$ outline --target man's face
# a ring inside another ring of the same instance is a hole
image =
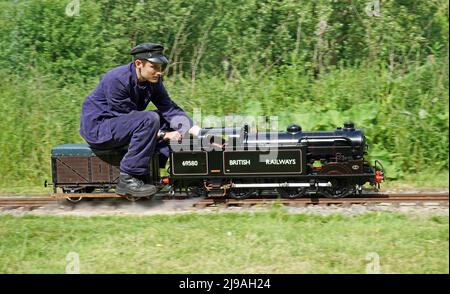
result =
[[[152,83],[157,83],[162,73],[162,69],[161,64],[158,64],[147,61],[144,62],[140,60],[137,60],[135,65],[138,70],[140,70],[140,74],[143,79]]]

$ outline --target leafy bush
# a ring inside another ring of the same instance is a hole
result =
[[[322,130],[334,128],[347,120],[352,120],[365,131],[370,143],[369,157],[381,159],[387,168],[388,177],[396,179],[426,170],[448,171],[448,3],[444,1],[382,1],[380,17],[369,17],[365,12],[366,1],[302,1],[242,0],[230,2],[201,0],[188,1],[174,0],[160,1],[157,6],[151,1],[80,1],[80,15],[70,17],[64,13],[69,1],[0,1],[0,51],[0,79],[0,140],[2,144],[0,158],[0,188],[15,185],[40,185],[44,178],[50,178],[49,148],[58,144],[83,141],[78,134],[79,114],[83,100],[94,88],[100,77],[110,68],[131,61],[127,51],[137,43],[151,41],[165,43],[171,62],[165,84],[174,100],[191,114],[194,108],[202,107],[202,116],[215,115],[222,117],[229,114],[279,116],[279,130],[293,122],[301,124],[304,130]],[[164,13],[156,9],[163,7]]]

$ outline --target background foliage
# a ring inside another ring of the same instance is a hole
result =
[[[79,15],[66,15],[66,8],[70,1],[31,0],[27,1],[0,1],[0,131],[0,187],[40,185],[45,178],[50,179],[49,155],[51,147],[58,144],[83,141],[78,134],[79,114],[82,102],[108,69],[131,61],[128,50],[137,43],[151,41],[165,44],[171,63],[167,71],[166,85],[173,99],[189,113],[196,107],[202,107],[202,114],[224,116],[229,114],[278,115],[280,119],[279,130],[292,121],[301,124],[304,130],[321,130],[333,128],[350,119],[365,131],[370,141],[370,157],[381,159],[388,168],[388,176],[393,180],[425,171],[448,172],[448,2],[443,0],[424,1],[412,0],[383,0],[379,12],[367,10],[371,1],[340,0],[282,0],[243,0],[231,1],[191,0],[137,1],[121,0],[79,1]]]

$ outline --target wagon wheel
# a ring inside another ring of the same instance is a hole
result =
[[[66,197],[66,200],[72,203],[76,203],[80,202],[83,198],[84,197]]]
[[[283,188],[278,188],[277,191],[280,195],[282,198],[293,199],[302,197],[306,192],[307,190],[307,188],[289,188],[285,187]]]
[[[78,193],[92,193],[95,189],[95,187],[78,187],[74,188],[62,188],[63,192],[64,193],[72,195],[76,195]],[[72,203],[76,203],[80,202],[83,198],[82,196],[70,196],[66,197],[66,200]]]

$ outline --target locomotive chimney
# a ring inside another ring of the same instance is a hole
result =
[[[344,131],[353,131],[355,130],[354,125],[354,123],[350,121],[349,122],[345,122],[344,125]]]

